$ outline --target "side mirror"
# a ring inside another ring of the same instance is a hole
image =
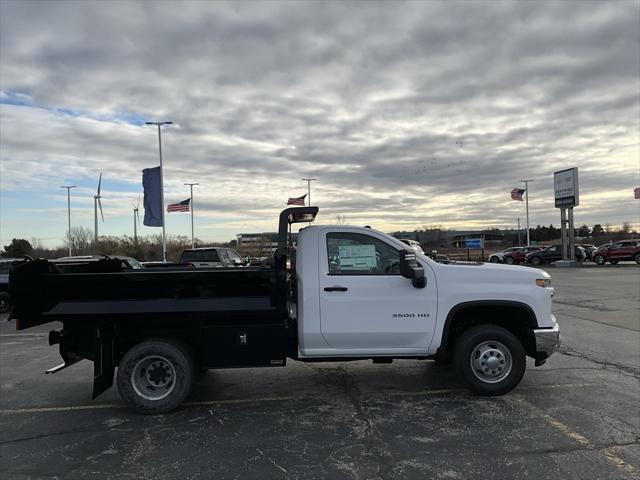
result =
[[[403,277],[412,280],[412,283],[415,288],[424,288],[426,285],[426,279],[423,268],[417,261],[415,252],[408,250],[400,250],[400,272]]]

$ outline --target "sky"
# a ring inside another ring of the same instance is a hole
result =
[[[71,225],[93,229],[95,189],[101,171],[104,218],[98,228],[101,235],[133,235],[133,208],[142,196],[141,169],[159,165],[157,130],[144,121],[173,121],[162,133],[166,204],[189,198],[188,182],[199,182],[194,191],[196,236],[206,241],[227,241],[244,232],[273,231],[288,198],[306,193],[304,178],[317,178],[312,184],[312,203],[320,207],[319,223],[367,224],[386,232],[436,226],[447,228],[514,228],[525,221],[524,202],[510,200],[510,190],[529,178],[530,225],[559,223],[560,213],[553,201],[553,172],[574,166],[579,168],[580,205],[575,208],[575,225],[640,223],[640,201],[633,198],[633,189],[640,185],[640,1],[580,1],[257,2],[49,2],[0,0],[0,246],[16,238],[37,238],[47,247],[62,246],[67,228],[67,196],[61,185],[78,185],[71,192]],[[190,236],[189,213],[166,214],[167,234]],[[140,227],[142,235],[160,234],[160,228]]]

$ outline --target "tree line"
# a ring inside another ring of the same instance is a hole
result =
[[[38,238],[32,238],[31,240],[14,238],[10,244],[4,246],[4,250],[0,253],[1,257],[20,258],[27,254],[34,258],[43,258],[51,259],[69,256],[69,241],[73,255],[112,255],[132,257],[140,261],[162,261],[162,238],[160,234],[134,238],[127,235],[121,236],[101,236],[95,242],[92,230],[82,227],[73,227],[68,234],[66,245],[54,248],[44,248]],[[172,261],[178,261],[183,250],[191,248],[191,238],[183,235],[167,235],[166,239],[167,251],[167,260]],[[214,246],[224,246],[231,247],[235,246],[236,241],[222,243],[210,242],[206,243],[199,239],[194,239],[195,247]]]

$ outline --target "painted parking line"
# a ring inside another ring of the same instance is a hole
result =
[[[37,413],[66,412],[93,410],[126,409],[126,404],[96,404],[94,405],[62,406],[54,407],[40,407],[13,409],[4,409],[0,410],[0,415],[13,415]],[[276,402],[296,400],[298,401],[311,400],[312,398],[299,398],[288,396],[278,396],[276,397],[270,397],[216,400],[211,400],[186,402],[181,405],[183,407],[191,407],[256,403],[269,402]],[[381,395],[398,396],[442,395],[468,393],[468,390],[460,388],[449,388],[445,389],[436,389],[405,392],[380,392]],[[600,386],[600,384],[559,384],[555,385],[547,385],[539,387],[520,387],[519,390],[526,390],[548,388],[570,388]]]
[[[65,412],[93,410],[126,409],[126,404],[97,404],[95,405],[63,406],[55,407],[40,407],[16,409],[4,409],[0,410],[0,415],[13,415],[37,413]],[[188,407],[241,404],[269,402],[285,401],[294,399],[294,397],[264,397],[262,398],[239,399],[217,400],[205,401],[185,402],[180,407]]]
[[[17,334],[0,334],[0,338],[4,338],[23,337],[47,337],[50,335],[47,333],[21,333]]]
[[[640,472],[633,466],[617,456],[612,447],[604,448],[597,447],[594,443],[562,422],[551,416],[518,394],[514,394],[505,398],[510,402],[523,408],[533,413],[537,416],[543,419],[550,425],[559,431],[571,440],[588,449],[600,452],[608,462],[615,466],[619,470],[627,475],[627,478],[634,480],[640,480]]]

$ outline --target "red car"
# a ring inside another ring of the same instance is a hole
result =
[[[502,258],[503,263],[510,264],[519,264],[525,262],[525,258],[528,253],[539,251],[543,249],[542,247],[532,246],[528,246],[526,247],[522,247],[515,251],[509,252],[505,254]]]
[[[593,254],[593,259],[596,264],[601,265],[605,264],[608,260],[611,264],[616,264],[620,261],[633,260],[640,265],[640,241],[636,240],[625,240],[614,243],[600,246]]]

